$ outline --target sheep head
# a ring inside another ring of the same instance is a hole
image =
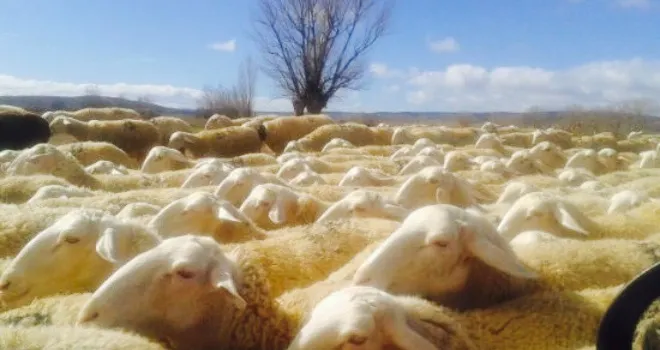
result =
[[[286,187],[274,184],[261,184],[254,187],[239,209],[244,215],[258,223],[268,221],[278,226],[286,224],[290,220],[292,220],[298,208],[299,195]]]
[[[363,190],[357,190],[350,193],[340,200],[332,205],[315,221],[319,223],[351,217],[361,217],[384,218],[397,221],[403,220],[408,214],[408,210],[398,205],[390,203],[380,194],[376,192]]]
[[[510,240],[522,231],[531,230],[539,230],[561,236],[568,232],[585,236],[589,234],[588,226],[591,221],[586,217],[572,204],[542,192],[533,192],[520,197],[510,208],[503,217],[498,227],[500,234],[508,240]]]
[[[164,340],[178,347],[206,348],[213,344],[217,345],[219,322],[245,309],[247,303],[240,294],[241,276],[235,262],[223,253],[220,245],[211,238],[192,235],[185,235],[163,240],[159,245],[137,256],[112,274],[92,295],[78,315],[77,324],[98,326],[104,328],[121,328],[154,339]]]
[[[131,225],[127,225],[100,210],[80,209],[65,215],[31,239],[12,261],[0,277],[0,300],[12,305],[27,303],[36,298],[61,293],[86,291],[95,289],[113,269],[136,255],[134,244],[135,237]],[[157,236],[145,236],[145,238],[151,237],[154,246],[159,242]]]
[[[405,310],[392,295],[371,287],[351,286],[329,294],[315,306],[303,326],[289,346],[287,350],[322,350],[345,349],[364,350],[377,349],[424,350],[437,350],[436,346],[417,332]]]
[[[363,263],[357,270],[352,284],[370,286],[392,293],[422,295],[433,297],[440,297],[446,293],[453,293],[461,291],[467,282],[474,259],[478,259],[488,266],[513,276],[533,279],[536,275],[528,270],[517,258],[507,243],[497,232],[494,226],[484,217],[473,212],[449,205],[438,204],[418,209],[409,214],[398,229],[391,234]]]

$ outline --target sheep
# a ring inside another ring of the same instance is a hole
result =
[[[101,210],[79,209],[70,212],[36,235],[25,245],[0,276],[0,296],[3,303],[14,307],[29,303],[32,299],[61,293],[92,291],[116,268],[136,255],[157,245],[160,240],[155,234],[136,224],[127,223],[115,218]]]
[[[510,208],[499,223],[498,230],[503,237],[509,240],[519,233],[526,230],[541,230],[562,237],[585,239],[614,238],[639,239],[645,238],[656,230],[655,225],[654,214],[650,214],[645,211],[655,212],[654,207],[639,207],[639,212],[635,215],[631,212],[627,213],[627,217],[609,214],[592,219],[583,214],[575,205],[548,192],[533,192],[520,197]]]
[[[331,205],[316,221],[316,223],[323,223],[334,220],[342,219],[350,216],[357,217],[368,217],[383,218],[397,221],[401,221],[407,216],[409,211],[402,207],[392,203],[377,192],[362,190],[355,190],[347,195],[339,201]]]
[[[270,230],[287,226],[294,226],[314,223],[330,206],[330,203],[322,201],[308,194],[302,193],[298,193],[287,187],[270,183],[265,183],[255,186],[240,207],[239,211],[252,220],[262,228]]]
[[[550,169],[549,169],[541,163],[535,160],[530,154],[528,150],[521,150],[513,153],[510,158],[506,161],[505,166],[507,170],[515,173],[523,175],[536,174],[546,174],[550,172]]]
[[[292,185],[297,186],[323,185],[327,184],[326,180],[313,170],[309,169],[305,169],[305,170],[301,172],[288,182]]]
[[[404,175],[408,175],[416,173],[420,171],[421,169],[432,166],[439,166],[443,165],[434,158],[427,156],[423,156],[417,155],[412,158],[399,172],[397,175],[401,176]]]
[[[35,327],[13,326],[1,326],[0,331],[0,348],[5,349],[81,349],[114,350],[136,349],[145,350],[166,350],[167,348],[143,337],[119,330],[108,330],[66,326],[39,326]]]
[[[300,116],[280,117],[262,123],[266,133],[266,139],[263,141],[276,153],[281,153],[285,148],[288,142],[299,139],[309,134],[318,128],[325,125],[335,125],[334,121],[329,116],[320,114],[321,115],[310,115]]]
[[[439,127],[409,128],[399,127],[395,129],[392,135],[391,142],[392,145],[401,144],[411,144],[415,140],[422,138],[427,138],[433,142],[439,144],[450,144],[456,146],[466,145],[475,143],[477,135],[477,131],[469,128],[456,128],[452,129],[443,126]]]
[[[110,161],[104,160],[100,160],[84,168],[85,171],[90,174],[97,174],[120,175],[128,175],[129,173],[128,169],[121,165],[118,165]]]
[[[633,141],[631,140],[637,139],[641,136],[642,136],[644,132],[642,131],[632,131],[627,135],[626,139],[629,141]]]
[[[656,150],[651,150],[649,151],[640,152],[639,156],[640,156],[639,162],[634,166],[641,169],[660,168],[660,161],[659,152]]]
[[[354,166],[346,172],[337,185],[343,187],[369,187],[390,186],[396,184],[397,180],[394,178],[389,178],[383,173],[377,170],[365,168],[361,166]]]
[[[355,145],[354,145],[348,141],[345,140],[340,138],[333,138],[325,145],[321,151],[323,153],[325,153],[333,149],[342,148],[355,148]]]
[[[128,204],[121,209],[115,216],[116,218],[121,219],[132,219],[137,218],[143,216],[152,216],[157,214],[163,208],[160,206],[144,202],[136,202]]]
[[[488,308],[519,297],[547,291],[574,291],[589,288],[601,288],[624,283],[652,263],[660,260],[659,244],[652,241],[605,240],[591,241],[551,240],[533,245],[518,245],[515,250],[486,218],[474,212],[448,205],[440,204],[421,208],[409,214],[398,229],[385,239],[357,269],[352,277],[352,284],[375,287],[391,293],[419,295],[445,306],[459,310],[471,310],[477,308]],[[603,271],[608,271],[607,276],[603,276]]]
[[[5,172],[8,176],[42,174],[51,174],[64,179],[74,185],[95,189],[101,187],[101,183],[91,175],[87,173],[76,159],[69,155],[65,154],[58,150],[55,146],[47,144],[39,144],[23,151],[18,157],[8,164]]]
[[[185,121],[180,118],[169,116],[160,116],[149,119],[148,121],[155,125],[159,132],[160,137],[158,143],[161,145],[166,145],[170,138],[173,133],[178,131],[187,132],[193,132],[193,127],[189,123]]]
[[[284,154],[296,152],[303,152],[302,148],[299,144],[297,140],[292,140],[287,143],[282,152],[282,156]]]
[[[71,118],[58,116],[49,124],[53,134],[64,133],[69,134],[82,141],[103,141],[111,143],[115,145],[140,162],[145,158],[149,150],[159,142],[160,134],[155,125],[147,121],[139,120],[91,120],[86,122]]]
[[[446,153],[443,165],[443,168],[449,171],[453,172],[470,169],[475,163],[468,154],[457,150],[453,150]]]
[[[445,323],[441,326],[435,322],[426,323],[423,319],[411,314],[395,296],[371,287],[353,286],[332,292],[315,305],[300,330],[288,346],[286,350],[326,350],[352,348],[381,349],[392,348],[407,350],[435,350],[440,349],[469,350],[478,349],[469,338],[468,334],[458,326],[452,327],[451,318],[441,319]]]
[[[514,147],[529,148],[533,146],[532,141],[533,138],[532,133],[516,131],[505,134],[502,134],[502,130],[500,128],[499,132],[499,136],[503,144],[504,145]]]
[[[444,163],[445,155],[445,154],[442,150],[437,147],[433,146],[428,146],[423,148],[415,155],[420,156],[427,156],[433,158],[440,163]]]
[[[275,175],[263,173],[262,175],[258,170],[251,168],[238,168],[231,171],[227,176],[216,188],[213,193],[219,198],[225,199],[234,206],[239,207],[247,197],[253,188],[257,185],[267,183],[272,183],[284,186],[289,186],[284,180]]]
[[[508,183],[498,198],[495,203],[498,204],[510,204],[514,203],[517,199],[528,193],[537,192],[541,190],[535,185],[517,181],[513,181]]]
[[[163,146],[154,146],[148,153],[140,168],[141,172],[148,174],[153,174],[168,171],[186,169],[194,166],[195,162],[187,158],[184,154],[177,150]]]
[[[597,156],[600,163],[602,167],[604,172],[611,172],[619,170],[621,164],[623,163],[621,158],[619,156],[617,151],[611,148],[604,148],[597,152]]]
[[[640,191],[628,190],[623,190],[614,194],[610,199],[610,205],[607,210],[607,214],[612,214],[616,213],[625,212],[631,209],[639,206],[645,202],[651,201],[651,198],[647,194]]]
[[[564,168],[567,159],[565,155],[559,147],[555,144],[551,142],[547,141],[542,141],[529,149],[529,155],[534,159],[541,163],[550,169]]]
[[[255,239],[263,239],[267,237],[266,233],[228,202],[206,192],[194,192],[172,202],[164,207],[147,223],[147,227],[162,237],[171,237],[186,234],[193,234],[209,236],[222,243],[239,242]]]
[[[73,186],[51,185],[47,185],[38,189],[37,192],[25,203],[32,204],[45,199],[56,198],[63,198],[65,199],[75,197],[90,197],[95,195],[95,193],[91,191],[86,189]]]
[[[10,110],[0,110],[0,151],[5,150],[20,150],[33,147],[38,144],[47,143],[52,134],[47,121],[36,114],[22,110]]]
[[[509,150],[505,149],[500,139],[495,135],[491,133],[484,133],[478,138],[474,146],[477,149],[492,149],[498,152],[503,155],[507,155],[510,153]]]
[[[424,168],[416,174],[411,176],[404,182],[399,187],[393,199],[395,203],[409,209],[415,209],[425,205],[434,204],[439,202],[445,202],[464,207],[476,205],[477,201],[476,195],[481,195],[466,181],[458,177],[442,168],[437,166]]]
[[[496,129],[500,126],[490,121],[488,121],[483,124],[482,125],[480,129],[485,133],[495,134],[499,131]]]
[[[573,147],[572,134],[566,131],[557,129],[548,129],[544,130],[535,130],[532,134],[532,145],[536,145],[544,141],[549,141],[557,145],[562,148],[567,149]]]
[[[234,170],[212,162],[207,162],[195,166],[181,186],[181,188],[193,188],[205,186],[212,186],[219,185],[228,175],[231,170]]]
[[[276,294],[269,290],[266,274],[261,267],[249,259],[250,250],[240,249],[228,255],[213,241],[189,236],[166,240],[157,247],[137,257],[114,274],[86,300],[77,316],[76,325],[126,329],[151,339],[164,339],[172,348],[271,349],[286,349],[313,309],[311,300],[325,297],[311,294],[304,290],[300,293],[273,298]],[[541,293],[509,302],[497,307],[460,314],[413,297],[397,297],[411,313],[426,325],[422,328],[439,335],[462,336],[461,329],[466,329],[470,338],[479,342],[479,349],[497,345],[497,350],[508,349],[515,344],[515,350],[529,349],[531,337],[536,345],[548,344],[574,345],[593,340],[602,311],[587,298],[575,293]],[[532,317],[519,320],[510,316],[516,314],[525,309]],[[493,325],[509,324],[498,332],[492,332]],[[567,338],[556,339],[557,326],[562,334],[571,334]],[[554,325],[543,332],[529,332],[537,327],[542,330],[549,323]],[[570,327],[561,321],[570,313]],[[520,341],[520,330],[526,330],[524,341]],[[355,313],[335,313],[349,316]],[[577,327],[580,332],[568,332]],[[200,301],[190,305],[191,299]],[[427,337],[432,335],[423,331]]]
[[[212,116],[208,118],[205,124],[204,129],[206,130],[219,129],[231,126],[234,126],[232,120],[228,117],[224,115],[217,114],[213,114]]]
[[[374,349],[426,350],[443,349],[468,350],[482,349],[503,350],[516,350],[533,349],[537,350],[574,349],[590,344],[594,341],[603,310],[586,296],[575,293],[542,293],[517,299],[492,308],[461,313],[434,304],[415,296],[396,296],[371,287],[353,286],[334,291],[318,302],[287,350],[321,350],[357,348]],[[610,291],[597,289],[598,294],[609,297]],[[522,311],[525,317],[519,316]]]
[[[334,138],[341,138],[349,142],[358,147],[369,145],[389,145],[391,136],[386,130],[374,129],[368,127],[364,125],[352,124],[328,124],[319,127],[297,141],[299,151],[320,151],[328,142]]]
[[[135,169],[138,167],[138,163],[125,152],[114,144],[107,142],[84,141],[82,142],[76,142],[57,146],[58,149],[64,153],[68,153],[74,157],[84,166],[88,166],[93,164],[100,160],[110,161],[116,164],[121,165],[129,169]]]
[[[101,108],[84,108],[70,113],[71,117],[78,120],[83,121],[99,120],[100,121],[112,121],[128,119],[129,120],[141,120],[142,118],[139,113],[132,109],[115,107],[105,107]]]
[[[7,163],[13,161],[21,152],[22,151],[14,150],[4,150],[0,151],[0,163]]]
[[[572,186],[580,186],[584,183],[590,181],[595,181],[596,179],[595,175],[590,171],[586,169],[582,168],[567,168],[559,172],[556,178],[564,184]]]
[[[331,271],[338,268],[374,238],[382,239],[393,222],[377,224],[377,221],[361,220],[357,222],[346,221],[342,226],[318,226],[316,230],[305,229],[302,235],[284,235],[262,241],[246,242],[225,255],[221,246],[211,239],[189,235],[166,239],[158,246],[136,257],[111,276],[92,295],[82,308],[78,316],[77,324],[100,326],[106,328],[120,327],[131,330],[148,337],[159,339],[166,334],[173,347],[214,348],[248,349],[263,348],[284,349],[293,337],[297,324],[304,313],[305,295],[275,300],[284,290],[299,287],[323,278]],[[186,306],[174,300],[182,300],[175,295],[187,290],[187,300],[206,300],[201,308]],[[174,277],[174,289],[168,284],[154,289],[151,283],[158,281],[163,274]],[[164,325],[164,329],[145,329],[143,320]],[[161,305],[153,304],[162,297],[175,301]],[[148,313],[140,305],[153,305]],[[203,276],[210,276],[215,282],[210,283]],[[173,326],[181,331],[167,332]],[[185,289],[176,286],[180,283],[187,285]],[[114,305],[124,298],[124,303]],[[267,261],[278,261],[274,265]],[[187,319],[192,322],[179,323]],[[139,290],[133,297],[126,298]]]
[[[238,126],[226,127],[228,128],[201,131],[197,133],[175,132],[171,136],[167,146],[174,149],[178,150],[183,154],[189,154],[191,158],[214,157],[232,157],[250,153],[259,153],[262,147],[262,141],[257,130],[248,127]]]
[[[530,231],[525,231],[518,234],[512,239],[509,241],[509,245],[515,250],[517,247],[530,246],[538,247],[540,242],[546,242],[553,241],[566,238],[560,238],[550,233],[538,230],[528,230]]]

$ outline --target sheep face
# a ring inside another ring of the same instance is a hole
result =
[[[183,165],[189,165],[191,162],[185,155],[176,149],[163,146],[155,146],[148,153],[141,167],[141,171],[145,173],[156,173],[179,168]]]
[[[291,214],[295,214],[299,197],[297,194],[285,187],[273,184],[262,184],[256,186],[251,192],[238,210],[259,225],[263,227],[269,227],[273,225],[280,226],[285,224],[288,220],[292,219]]]
[[[112,274],[93,294],[79,313],[77,323],[81,325],[92,325],[104,328],[120,328],[156,339],[166,339],[178,347],[188,342],[187,347],[204,348],[209,346],[210,337],[217,337],[218,330],[212,322],[233,312],[244,309],[247,304],[238,291],[238,275],[235,263],[222,253],[220,245],[210,238],[191,235],[185,235],[162,241],[158,246],[137,256]]]
[[[388,181],[384,178],[385,174],[377,171],[368,169],[360,166],[354,166],[346,172],[346,173],[339,182],[338,186],[342,187],[347,186],[363,187],[372,186],[380,186],[384,181]]]
[[[104,160],[100,160],[86,167],[85,166],[85,171],[91,174],[99,174],[120,175],[128,175],[128,170],[124,166],[118,165],[110,161]]]
[[[287,143],[283,151],[283,153],[296,152],[294,151],[301,152],[302,152],[302,150],[299,144],[296,140],[292,140]]]
[[[462,290],[467,282],[473,261],[477,259],[490,266],[511,275],[526,278],[535,276],[520,263],[511,249],[486,218],[471,212],[450,205],[438,204],[421,208],[411,213],[395,231],[367,258],[354,275],[353,284],[370,286],[392,293],[421,295],[437,297]]]
[[[427,138],[420,138],[414,143],[412,148],[414,152],[418,152],[423,149],[427,147],[431,147],[435,148],[436,144],[431,140]]]
[[[496,202],[497,204],[504,203],[513,203],[517,199],[528,193],[536,192],[540,191],[536,186],[520,182],[510,182],[504,189]]]
[[[195,188],[205,186],[218,185],[227,177],[228,173],[225,169],[213,163],[207,163],[203,164],[195,169],[191,173],[182,184],[181,188]]]
[[[358,286],[351,286],[335,292],[329,295],[318,303],[311,312],[307,321],[290,344],[287,350],[332,350],[336,349],[349,350],[369,350],[388,349],[411,350],[433,350],[437,349],[434,345],[413,329],[405,311],[393,296],[374,288]]]
[[[341,219],[352,216],[357,217],[383,218],[397,221],[401,221],[408,215],[409,211],[403,207],[387,202],[379,193],[365,190],[357,190],[348,194],[341,200],[329,207],[317,221],[317,223]]]
[[[82,125],[83,123],[73,118],[64,116],[56,116],[53,120],[49,125],[50,129],[53,134],[68,133],[73,125],[77,123]]]
[[[502,146],[500,141],[496,135],[492,134],[488,133],[490,134],[482,134],[476,142],[475,144],[475,148],[480,149],[494,149],[498,148]]]
[[[196,136],[192,134],[179,131],[175,131],[177,132],[172,133],[168,142],[168,147],[175,150],[179,151],[181,154],[185,155],[186,147],[190,144],[195,142]]]
[[[27,243],[0,277],[0,299],[9,304],[28,302],[32,299],[61,292],[78,292],[95,288],[111,271],[114,264],[121,263],[131,258],[131,235],[115,224],[113,218],[101,211],[93,210],[76,210],[62,217],[52,225],[39,233]]]
[[[391,160],[395,160],[400,158],[407,157],[413,155],[413,151],[411,146],[407,145],[402,147],[392,154],[390,157]]]
[[[297,151],[294,151],[290,152],[283,153],[279,156],[278,156],[276,160],[278,164],[283,164],[292,159],[306,158],[305,157],[302,153],[301,153]]]
[[[306,159],[300,158],[292,159],[281,165],[280,169],[275,175],[281,178],[288,180],[293,179],[297,175],[302,172],[306,170],[312,170],[309,163]]]
[[[339,138],[335,138],[331,140],[323,147],[323,148],[321,152],[324,153],[337,148],[352,148],[356,147],[353,144],[346,140]]]
[[[453,175],[447,172],[441,167],[428,167],[423,169],[418,173],[408,178],[400,187],[394,197],[394,201],[405,208],[414,209],[423,206],[437,203],[439,198],[445,198],[440,195],[448,195],[453,190],[455,183]]]
[[[506,164],[507,169],[516,172],[520,174],[532,174],[540,172],[535,162],[530,156],[528,152],[524,151],[518,151],[512,155]]]
[[[438,161],[431,157],[427,156],[423,156],[417,155],[410,160],[400,171],[398,175],[407,175],[415,173],[424,168],[430,166],[439,166],[441,165]]]
[[[533,147],[529,151],[530,155],[534,158],[553,168],[558,168],[563,167],[566,162],[566,157],[559,147],[552,143],[547,141],[543,141]]]
[[[572,234],[588,235],[588,232],[581,223],[581,218],[577,218],[579,210],[569,203],[563,201],[549,196],[542,192],[534,192],[525,195],[518,199],[505,214],[498,227],[500,234],[508,240],[510,240],[522,231],[531,230],[539,230],[561,236],[567,231],[574,233]]]
[[[445,156],[442,150],[439,149],[435,146],[429,146],[420,150],[417,154],[417,156],[426,156],[430,157],[434,159],[438,162],[440,163],[444,163],[444,158]]]
[[[447,171],[456,171],[467,170],[475,163],[471,160],[469,155],[462,153],[458,151],[451,151],[446,154],[445,159],[443,166]]]
[[[205,192],[196,192],[186,197],[176,200],[165,207],[148,223],[148,227],[156,232],[163,237],[171,237],[191,233],[209,236],[214,236],[218,231],[231,230],[231,226],[244,226],[249,224],[237,211],[231,204]]]
[[[239,168],[232,171],[218,186],[213,194],[219,198],[225,199],[236,206],[240,206],[251,191],[256,185],[270,182],[257,170],[250,168]]]
[[[319,185],[328,184],[318,173],[311,171],[307,170],[302,172],[295,177],[290,181],[290,184],[298,186],[304,186]]]

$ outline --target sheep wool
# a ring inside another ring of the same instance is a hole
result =
[[[300,139],[320,127],[324,125],[334,124],[334,122],[328,115],[307,115],[301,116],[280,117],[263,123],[266,133],[265,143],[276,153],[281,154],[288,142]]]

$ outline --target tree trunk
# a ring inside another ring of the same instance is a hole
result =
[[[321,96],[312,96],[312,97],[308,99],[306,104],[307,106],[307,112],[311,114],[320,114],[322,110],[326,107],[327,101],[327,99]]]
[[[294,98],[293,100],[292,98],[293,109],[294,107],[294,115],[296,116],[300,116],[304,115],[305,105],[304,101],[303,100],[298,98]]]

